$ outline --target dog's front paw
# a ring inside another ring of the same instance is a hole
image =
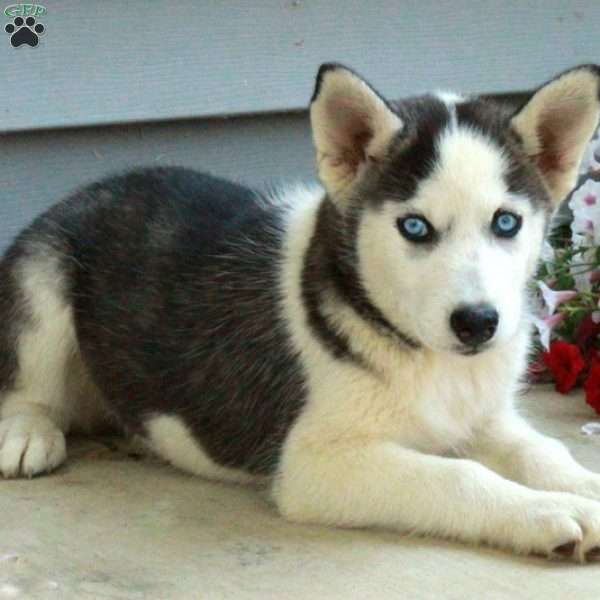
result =
[[[23,415],[16,415],[0,421],[0,473],[6,478],[23,476],[31,477],[40,473],[51,471],[63,462],[66,457],[66,450],[65,437],[52,421],[43,416]]]
[[[583,497],[592,499],[600,502],[600,475],[596,474],[590,474],[590,475],[579,479],[573,482],[569,487],[568,491],[572,493]]]
[[[539,494],[521,514],[524,522],[515,529],[515,541],[517,548],[521,551],[546,555],[551,558],[568,559],[584,562],[600,560],[600,503],[568,493],[548,493]]]

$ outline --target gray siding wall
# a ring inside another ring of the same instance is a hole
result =
[[[39,19],[47,28],[38,47],[11,48],[6,33],[0,35],[0,115],[0,250],[33,216],[77,185],[135,164],[181,164],[201,168],[251,184],[312,178],[312,154],[305,110],[319,62],[334,60],[345,62],[367,76],[386,95],[397,97],[441,87],[473,93],[514,92],[524,90],[565,68],[583,62],[600,62],[600,2],[596,0],[311,0],[145,0],[58,1],[42,1],[49,11]]]
[[[524,89],[575,63],[598,60],[600,11],[599,0],[131,0],[57,0],[44,2],[49,12],[42,18],[48,29],[39,47],[14,49],[3,43],[3,58],[0,62],[0,98],[17,102],[4,107],[0,130],[82,125],[295,110],[305,107],[317,64],[333,60],[344,61],[369,76],[384,93],[398,96],[430,90],[432,85],[469,92],[504,92]]]

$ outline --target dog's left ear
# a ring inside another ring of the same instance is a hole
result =
[[[565,72],[537,90],[527,103],[512,119],[512,126],[522,138],[526,152],[535,162],[545,182],[553,202],[557,204],[562,201],[575,185],[579,166],[586,145],[589,141],[598,123],[600,112],[600,66],[586,65]]]
[[[342,201],[368,167],[382,158],[395,133],[402,128],[402,122],[385,101],[371,86],[350,69],[337,64],[325,64],[320,67],[310,109],[311,124],[317,155],[318,172],[321,180],[334,201]]]

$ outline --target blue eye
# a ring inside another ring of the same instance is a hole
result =
[[[497,211],[494,216],[491,227],[494,234],[500,237],[509,238],[514,237],[520,229],[522,224],[522,218],[519,216],[510,212],[504,211]]]
[[[434,235],[434,231],[430,224],[424,218],[412,215],[402,218],[398,220],[398,228],[403,236],[410,241],[418,243],[431,241]]]

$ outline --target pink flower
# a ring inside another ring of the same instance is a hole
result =
[[[553,328],[565,318],[565,314],[557,313],[544,317],[545,318],[534,317],[533,322],[539,333],[541,343],[544,349],[548,350],[550,346],[550,336]]]
[[[543,352],[540,352],[534,359],[529,362],[527,372],[528,377],[531,382],[540,383],[547,383],[553,381],[553,379],[543,359]]]
[[[541,291],[544,302],[548,310],[548,315],[553,315],[559,305],[564,302],[572,299],[577,296],[577,291],[571,290],[559,291],[555,291],[551,289],[543,282],[539,280],[538,285]]]

